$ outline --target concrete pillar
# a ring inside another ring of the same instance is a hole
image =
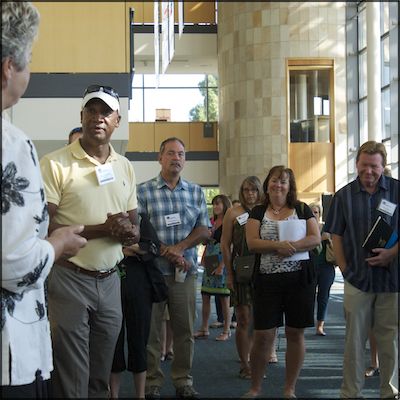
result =
[[[263,181],[271,167],[279,164],[288,165],[289,159],[288,153],[289,145],[287,59],[331,58],[335,60],[335,84],[336,88],[335,109],[335,126],[338,133],[337,142],[344,146],[346,142],[345,62],[345,2],[243,2],[218,2],[218,63],[219,85],[219,179],[221,192],[236,198],[241,181],[247,176],[256,175]],[[336,165],[345,165],[346,153],[342,151],[337,158]],[[343,166],[337,179],[342,180],[347,172]],[[307,111],[303,107],[302,116]]]

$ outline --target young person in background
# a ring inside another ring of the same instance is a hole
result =
[[[203,257],[203,266],[207,256],[212,256],[217,255],[219,259],[219,264],[217,268],[209,274],[206,269],[203,274],[201,290],[202,298],[202,322],[199,330],[194,335],[195,338],[206,338],[209,336],[208,323],[210,315],[210,299],[211,295],[218,296],[220,301],[223,315],[223,332],[216,337],[216,341],[226,341],[230,336],[230,323],[231,319],[230,310],[230,292],[226,284],[226,271],[222,257],[220,244],[223,227],[223,219],[227,211],[231,206],[231,200],[226,196],[221,194],[216,196],[212,199],[213,213],[211,235],[206,245]]]
[[[314,215],[318,222],[320,230],[322,243],[321,241],[320,251],[316,259],[317,285],[317,294],[316,298],[317,304],[317,318],[316,335],[321,336],[327,336],[324,329],[331,287],[334,281],[335,275],[335,265],[327,261],[326,256],[326,248],[331,239],[329,233],[324,231],[324,225],[321,221],[322,211],[321,206],[317,203],[311,203],[310,207]]]

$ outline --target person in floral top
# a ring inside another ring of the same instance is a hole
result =
[[[78,225],[58,229],[46,238],[49,220],[37,153],[32,142],[25,134],[2,117],[2,161],[1,165],[2,215],[2,276],[1,299],[2,365],[2,398],[16,397],[25,398],[46,397],[46,384],[53,368],[50,332],[47,316],[45,282],[54,261],[61,256],[72,256],[87,243],[79,234],[84,228]],[[2,112],[16,104],[25,91],[29,81],[29,64],[32,45],[38,31],[39,15],[35,7],[29,2],[2,2]]]

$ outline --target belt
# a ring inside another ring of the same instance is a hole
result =
[[[117,270],[116,266],[106,271],[93,271],[89,270],[79,267],[73,263],[66,260],[57,260],[56,264],[61,266],[72,270],[76,272],[76,273],[80,273],[93,277],[97,279],[102,279],[107,277],[117,271]]]

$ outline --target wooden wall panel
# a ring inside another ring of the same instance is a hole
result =
[[[183,122],[156,122],[155,125],[155,151],[158,151],[160,146],[161,142],[169,137],[173,136],[178,138],[182,140],[185,144],[186,151],[190,151],[189,123]]]
[[[129,123],[129,139],[126,151],[131,152],[150,152],[159,151],[155,147],[155,123]]]
[[[134,9],[134,23],[143,23],[144,21],[144,6],[145,4],[149,4],[153,5],[153,2],[149,3],[137,2],[126,2],[126,7],[127,13],[129,13],[129,9],[132,8]]]
[[[335,185],[334,178],[334,143],[312,142],[314,143],[289,143],[289,165],[293,170],[295,175],[299,197],[307,198],[311,199],[320,194],[326,192],[334,192]]]
[[[193,122],[189,124],[190,144],[190,151],[218,151],[217,138],[217,123],[213,124],[214,132],[214,136],[209,138],[210,137],[204,137],[203,133],[204,123],[202,122]]]
[[[185,23],[215,23],[215,2],[184,2],[184,19]],[[142,8],[139,7],[140,2],[130,2],[133,4],[137,4],[138,12],[137,17],[135,17],[135,23],[144,23],[148,24],[154,22],[154,2],[142,2]],[[178,24],[178,2],[174,1],[174,22]]]
[[[188,2],[184,1],[184,23],[215,23],[215,1],[208,2],[202,1],[204,2]]]
[[[289,167],[293,170],[296,180],[297,188],[298,192],[308,192],[312,191],[312,170],[311,143],[290,143],[289,148],[290,152],[289,157]]]
[[[314,142],[316,143],[311,143],[312,147],[312,153],[311,151],[313,190],[315,192],[334,192],[334,144],[330,143],[324,143]]]
[[[173,136],[180,138],[185,144],[186,151],[218,151],[218,130],[217,123],[213,123],[214,129],[214,137],[210,138],[204,138],[203,133],[204,122],[148,122],[142,123],[136,122],[134,123],[129,123],[129,141],[127,147],[127,151],[152,152],[158,152],[161,142],[167,138]]]
[[[150,1],[151,2],[144,2],[143,5],[143,23],[154,23],[154,2]],[[161,18],[159,16],[159,22],[161,22]],[[160,7],[161,3],[159,3],[159,5]]]
[[[104,72],[109,73],[121,73],[126,72],[126,19],[124,2],[35,2],[41,16],[39,39],[34,46],[31,68],[31,72],[42,73],[69,73],[73,72],[86,73]]]

